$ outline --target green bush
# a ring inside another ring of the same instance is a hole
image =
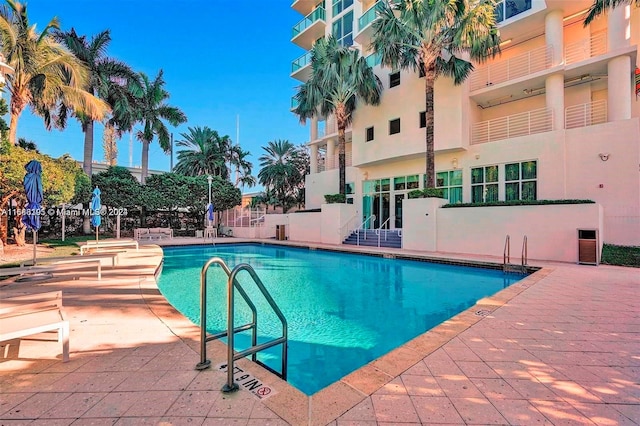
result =
[[[479,203],[471,203],[449,204],[442,207],[446,208],[469,207],[482,207],[505,206],[517,206],[540,205],[552,205],[575,204],[592,204],[596,202],[589,200],[582,200],[566,199],[564,200],[524,200],[502,201]]]
[[[325,194],[324,197],[327,204],[340,203],[346,203],[346,198],[345,194]]]
[[[628,246],[622,246],[607,244],[603,244],[601,263],[620,266],[627,266],[640,268],[640,247]]]
[[[421,198],[443,198],[443,193],[442,189],[436,188],[427,188],[420,190],[419,189],[410,191],[408,194],[408,199]]]

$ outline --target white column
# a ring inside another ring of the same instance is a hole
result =
[[[545,87],[546,107],[552,111],[552,118],[553,130],[557,130],[564,129],[564,78],[563,74],[553,74],[546,78],[545,83]]]
[[[318,148],[317,144],[312,144],[314,145],[310,145],[310,174],[315,174],[319,171],[317,169],[318,163]]]
[[[312,117],[314,118],[311,118],[310,132],[310,141],[314,141],[318,139],[318,121],[316,117]]]
[[[608,51],[628,46],[630,45],[630,5],[623,5],[609,11],[607,15],[607,29]]]
[[[608,62],[608,97],[607,101],[608,111],[608,121],[613,121],[631,119],[632,90],[631,75],[631,60],[629,56],[620,56],[613,59]]]
[[[545,39],[547,48],[551,48],[552,55],[551,62],[551,66],[560,65],[563,61],[563,48],[564,43],[563,36],[563,11],[558,9],[550,12],[545,16]]]
[[[329,170],[335,168],[334,159],[334,146],[335,148],[334,140],[330,139],[327,142],[326,158],[325,163],[325,170]]]

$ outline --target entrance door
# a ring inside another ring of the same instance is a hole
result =
[[[395,211],[395,229],[401,229],[402,227],[402,209],[403,201],[406,195],[407,194],[396,194],[394,198],[395,198],[394,213]]]

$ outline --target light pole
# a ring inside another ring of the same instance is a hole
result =
[[[211,220],[209,216],[209,210],[211,203],[211,187],[213,179],[214,178],[210,175],[209,174],[207,178],[208,184],[208,201],[209,203],[207,207],[207,221],[209,228],[211,225]]]

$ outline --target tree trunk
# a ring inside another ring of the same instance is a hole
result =
[[[148,173],[148,164],[149,146],[150,142],[148,141],[143,141],[142,143],[142,147],[141,170],[141,183],[145,185],[147,175]]]
[[[434,135],[434,87],[436,74],[434,65],[431,65],[425,68],[425,100],[426,138],[426,166],[425,170],[426,178],[425,187],[435,187],[435,172]]]
[[[92,174],[93,148],[93,134],[94,124],[92,120],[90,120],[85,124],[84,135],[84,144],[83,165],[83,169],[91,180]]]
[[[11,108],[10,123],[9,136],[9,140],[10,144],[15,145],[17,145],[17,136],[16,138],[17,130],[17,125],[19,117],[21,113],[22,112],[15,109],[16,108]]]
[[[344,105],[340,104],[336,108],[335,116],[338,128],[338,148],[339,178],[339,192],[342,196],[346,194],[346,173],[345,150],[346,141],[345,132],[347,123],[345,109]]]

